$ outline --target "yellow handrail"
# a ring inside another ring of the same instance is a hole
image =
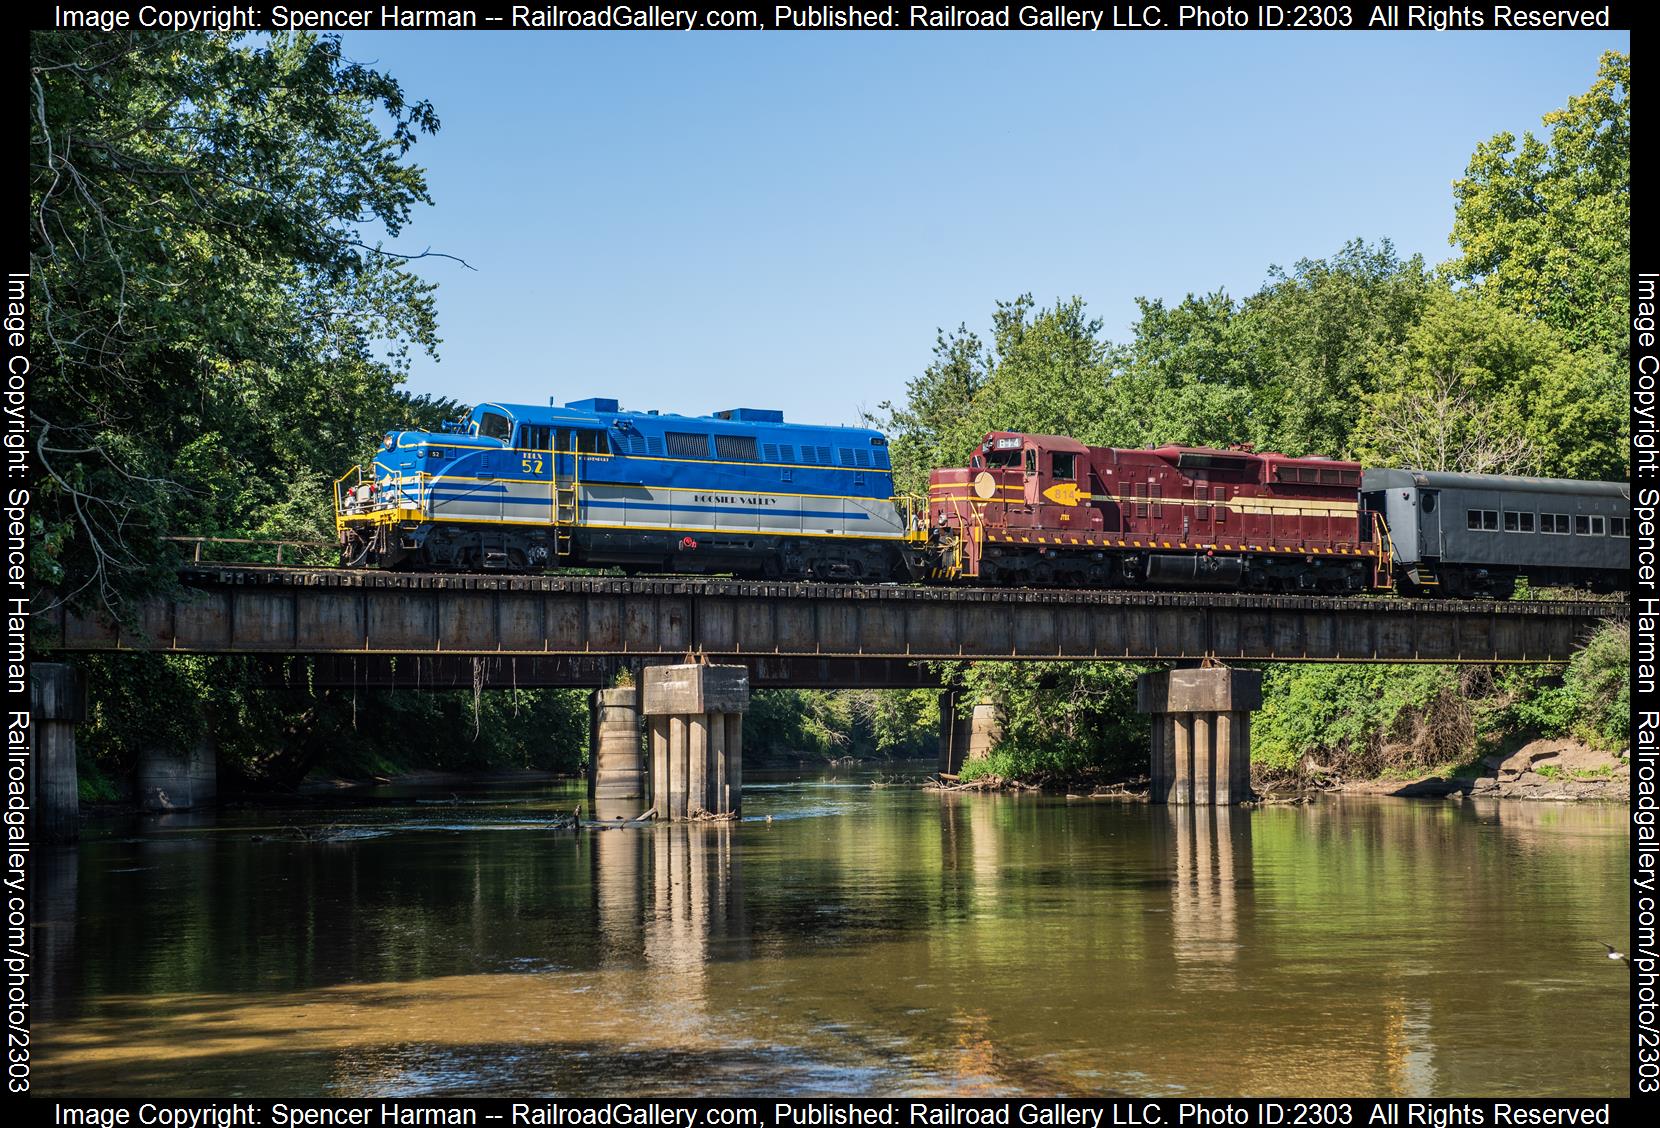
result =
[[[1374,589],[1389,589],[1393,587],[1393,552],[1392,537],[1383,513],[1371,510],[1375,525],[1374,541],[1379,555],[1374,577]]]

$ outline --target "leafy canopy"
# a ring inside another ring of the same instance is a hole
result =
[[[1450,240],[1462,253],[1449,267],[1457,280],[1475,282],[1516,311],[1552,325],[1576,348],[1596,350],[1624,364],[1629,358],[1630,192],[1630,56],[1612,51],[1603,56],[1592,88],[1544,117],[1545,138],[1526,131],[1520,140],[1503,131],[1477,146],[1464,176],[1454,183],[1456,210]]]
[[[303,35],[250,39],[227,35],[47,32],[30,36],[30,248],[38,373],[31,408],[43,480],[37,498],[37,572],[64,597],[112,607],[169,579],[167,534],[319,528],[329,472],[362,451],[396,403],[393,389],[411,346],[433,351],[438,343],[431,287],[378,240],[399,235],[416,205],[430,203],[423,173],[406,158],[416,137],[439,127],[429,104],[408,101],[393,78],[342,58],[338,39]]]

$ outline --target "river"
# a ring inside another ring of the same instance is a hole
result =
[[[1182,809],[1056,796],[935,793],[850,775],[747,777],[741,823],[567,830],[552,824],[586,799],[579,783],[372,793],[372,802],[94,821],[78,847],[36,856],[35,1092],[46,1094],[261,1096],[774,1094],[1621,1095],[1628,1093],[1629,976],[1599,943],[1626,944],[1627,810],[1615,806],[1348,797],[1257,809]]]

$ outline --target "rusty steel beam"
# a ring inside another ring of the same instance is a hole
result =
[[[620,672],[627,669],[637,677],[642,665],[670,661],[594,655],[470,656],[449,655],[327,654],[307,658],[273,655],[261,678],[268,685],[304,685],[340,688],[434,690],[472,690],[476,670],[481,688],[603,688],[615,685]],[[928,663],[904,659],[785,657],[748,657],[708,655],[713,664],[739,664],[748,667],[752,688],[812,688],[816,689],[929,688],[941,685],[939,675]]]
[[[71,650],[135,649],[190,653],[669,658],[703,654],[738,663],[760,658],[938,660],[967,659],[1238,660],[1482,663],[1564,661],[1601,622],[1630,614],[1621,601],[1485,602],[1186,593],[936,588],[650,578],[413,575],[343,570],[203,567],[184,574],[186,589],[177,597],[151,601],[131,629],[58,610],[44,648]]]

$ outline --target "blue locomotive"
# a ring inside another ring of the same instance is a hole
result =
[[[337,526],[349,565],[430,569],[527,571],[556,567],[620,567],[632,571],[735,574],[744,577],[884,581],[908,577],[919,530],[903,505],[896,505],[886,438],[871,429],[787,424],[779,411],[741,408],[698,417],[620,410],[615,399],[591,398],[555,406],[484,403],[440,433],[407,431],[388,433],[371,467],[355,468],[335,483]]]

